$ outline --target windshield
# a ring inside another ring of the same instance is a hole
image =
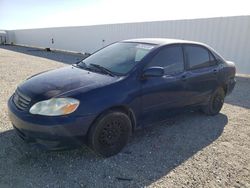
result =
[[[133,43],[121,42],[119,43],[115,43],[102,49],[85,59],[81,62],[78,64],[81,66],[91,67],[91,65],[93,65],[101,67],[115,74],[120,75],[124,75],[130,71],[137,63],[141,61],[142,58],[146,56],[149,52],[155,45],[151,44]]]

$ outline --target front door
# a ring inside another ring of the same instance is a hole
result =
[[[141,81],[141,96],[142,112],[141,121],[145,125],[149,125],[156,121],[160,121],[164,119],[168,113],[172,112],[167,110],[170,108],[173,109],[185,105],[186,96],[185,89],[185,80],[183,80],[184,70],[184,65],[183,50],[181,45],[172,45],[163,48],[156,54],[146,66],[145,69],[151,67],[158,66],[164,68],[164,76],[160,77],[149,77]]]

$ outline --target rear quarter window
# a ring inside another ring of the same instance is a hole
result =
[[[212,51],[212,53],[214,56],[216,60],[216,62],[220,64],[225,63],[225,62],[221,56],[216,53],[217,52]]]

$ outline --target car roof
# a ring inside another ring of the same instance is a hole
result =
[[[131,39],[121,41],[123,42],[132,42],[145,43],[159,45],[177,44],[181,44],[185,43],[190,44],[197,44],[205,46],[208,46],[204,44],[199,42],[184,40],[178,39],[162,38],[138,38],[136,39]]]

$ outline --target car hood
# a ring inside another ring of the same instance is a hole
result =
[[[31,77],[21,84],[18,88],[21,92],[25,94],[34,99],[40,100],[44,100],[53,97],[67,93],[73,90],[81,89],[82,92],[109,84],[115,82],[119,77],[112,77],[108,75],[101,74],[92,72],[72,66],[61,68],[54,70],[35,75]]]

